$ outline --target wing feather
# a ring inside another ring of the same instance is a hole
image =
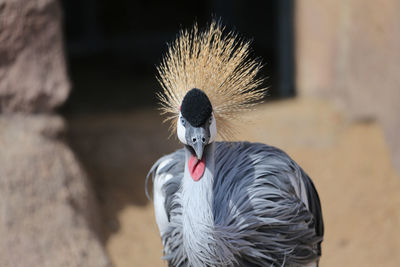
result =
[[[170,214],[172,207],[172,201],[176,192],[179,188],[183,176],[184,166],[184,153],[183,148],[173,153],[165,156],[161,158],[153,165],[146,178],[146,193],[148,196],[147,185],[150,175],[152,176],[153,186],[153,200],[156,220],[161,236],[166,232],[170,218]]]

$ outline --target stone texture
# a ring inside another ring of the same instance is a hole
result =
[[[341,106],[347,110],[353,118],[365,120],[377,120],[383,125],[388,144],[393,154],[393,162],[400,172],[400,106],[400,30],[400,2],[396,0],[389,0],[381,3],[371,0],[358,0],[342,1],[326,0],[320,1],[310,0],[308,1],[299,1],[296,6],[297,54],[297,85],[301,95],[321,96],[333,99]]]
[[[64,122],[60,117],[52,115],[0,115],[0,237],[0,266],[9,267],[40,266],[44,267],[63,266],[89,266],[98,267],[111,265],[98,237],[101,222],[97,213],[97,207],[86,178],[74,155],[62,141]]]
[[[61,22],[61,10],[57,0],[36,0],[32,1],[20,0],[0,0],[0,7],[0,112],[38,112],[49,111],[64,102],[69,92],[69,82],[67,77],[63,53]]]

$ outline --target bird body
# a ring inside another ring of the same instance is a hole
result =
[[[159,79],[165,91],[159,95],[163,112],[168,114],[179,139],[184,145],[182,149],[161,158],[153,165],[145,182],[152,176],[155,214],[164,247],[164,258],[172,266],[305,266],[311,264],[317,266],[320,255],[323,236],[323,223],[320,202],[317,192],[310,178],[286,153],[274,147],[259,143],[239,142],[216,142],[217,135],[227,137],[232,133],[235,114],[248,110],[255,102],[263,97],[264,89],[257,89],[261,81],[256,78],[260,65],[249,57],[248,43],[239,40],[235,34],[229,33],[224,36],[222,26],[214,21],[206,31],[199,32],[196,25],[191,32],[183,31],[170,49],[159,69]]]
[[[151,171],[154,181],[154,196],[166,196],[157,204],[166,207],[162,212],[156,212],[157,221],[164,245],[165,259],[173,266],[298,266],[317,261],[321,252],[320,247],[323,233],[322,216],[318,196],[310,179],[298,165],[284,152],[276,148],[259,143],[237,142],[216,142],[207,153],[214,154],[214,162],[209,158],[209,173],[198,182],[194,182],[188,174],[185,148],[181,149],[160,159],[153,167]]]

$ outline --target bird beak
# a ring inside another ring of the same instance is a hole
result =
[[[202,142],[197,142],[196,144],[192,145],[192,149],[193,148],[198,159],[201,160],[203,155],[205,145],[203,144],[200,143]]]
[[[204,127],[190,127],[187,137],[187,144],[191,146],[193,149],[196,155],[197,159],[201,160],[203,156],[205,146],[208,144],[209,139],[209,135]]]

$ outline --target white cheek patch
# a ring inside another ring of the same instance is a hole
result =
[[[178,119],[177,128],[177,134],[179,139],[183,144],[187,144],[186,139],[186,128],[183,126],[181,121],[182,115],[180,114]]]
[[[212,120],[209,130],[210,128],[210,138],[209,143],[213,142],[214,141],[215,141],[217,135],[217,131],[216,122],[214,115],[212,113]]]

